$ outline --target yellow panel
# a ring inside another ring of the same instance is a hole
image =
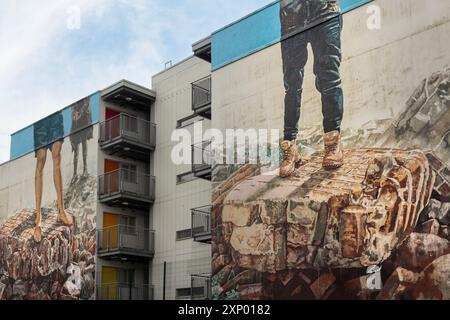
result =
[[[102,300],[116,300],[117,294],[117,269],[112,267],[102,267]]]

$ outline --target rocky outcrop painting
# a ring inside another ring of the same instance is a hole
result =
[[[25,209],[6,220],[0,227],[0,299],[13,300],[67,300],[94,299],[95,279],[96,232],[95,228],[96,178],[92,176],[77,176],[65,192],[66,211],[73,215],[76,221],[74,226],[68,227],[57,221],[56,203],[51,204],[42,210],[42,241],[38,243],[33,239],[33,233],[35,213],[33,209]]]
[[[445,298],[450,292],[450,288],[445,281],[438,283],[439,291],[429,287],[435,282],[420,280],[427,277],[427,270],[436,270],[429,265],[437,263],[444,273],[432,277],[444,277],[450,275],[450,265],[445,266],[446,260],[437,260],[442,256],[450,254],[449,231],[450,207],[448,203],[437,200],[440,196],[436,187],[436,176],[443,166],[431,153],[382,149],[360,149],[346,151],[347,162],[342,168],[330,173],[321,169],[321,153],[315,155],[296,171],[296,175],[286,180],[279,177],[277,171],[262,174],[252,166],[244,166],[230,177],[231,184],[222,184],[216,191],[213,212],[213,290],[215,298],[274,299],[377,298]],[[406,276],[413,277],[410,283],[403,283]],[[435,170],[429,159],[440,164]]]
[[[290,178],[280,179],[277,171],[260,166],[216,166],[213,171],[212,252],[212,292],[215,299],[450,299],[450,134],[449,130],[450,118],[450,68],[431,75],[420,84],[395,119],[377,120],[367,124],[357,130],[347,129],[342,133],[346,149],[345,166],[329,173],[321,168],[322,130],[320,126],[307,128],[298,139],[299,149],[305,160]]]

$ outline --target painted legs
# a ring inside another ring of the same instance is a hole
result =
[[[88,176],[87,165],[87,141],[82,140],[84,141],[81,142],[82,146],[83,168],[83,176],[86,177]],[[74,168],[72,182],[73,183],[76,181],[78,168],[79,152],[79,147],[80,146],[76,145],[73,150],[74,154]]]
[[[53,144],[51,149],[52,153],[53,167],[53,172],[54,184],[57,196],[58,216],[58,220],[66,225],[70,226],[73,225],[73,217],[65,212],[64,205],[63,183],[62,179],[61,170],[61,154],[62,142],[58,141]]]
[[[308,43],[311,45],[314,56],[314,73],[316,77],[316,86],[322,97],[322,107],[324,132],[340,131],[344,108],[344,102],[339,68],[341,63],[341,36],[342,23],[340,17],[336,17],[310,30],[305,31],[293,37],[286,39],[281,42],[283,65],[285,98],[284,140],[291,141],[297,137],[301,106],[302,94],[302,90],[304,79],[304,69],[308,59],[308,52],[307,47]]]
[[[70,226],[73,225],[73,217],[65,212],[64,205],[63,183],[61,171],[61,154],[62,142],[58,141],[53,144],[51,149],[53,164],[53,173],[54,185],[57,196],[58,220],[66,225]],[[42,237],[41,222],[42,224],[42,212],[43,178],[44,168],[46,163],[47,153],[47,148],[42,148],[36,151],[36,155],[37,161],[35,175],[35,197],[36,211],[34,237],[35,241],[40,242]]]
[[[40,242],[42,234],[41,233],[41,224],[42,220],[41,213],[41,208],[43,189],[43,173],[46,161],[47,150],[46,148],[42,148],[36,151],[36,155],[37,161],[35,175],[35,194],[36,212],[35,223],[34,238],[36,242]]]

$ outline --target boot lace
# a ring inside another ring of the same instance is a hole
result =
[[[337,143],[335,144],[326,145],[325,148],[326,153],[334,153],[336,152],[338,148],[338,144]]]
[[[293,158],[293,154],[291,152],[291,148],[289,148],[284,150],[283,151],[283,158],[286,160],[291,160]]]

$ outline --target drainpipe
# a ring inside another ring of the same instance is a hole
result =
[[[166,300],[166,264],[168,263],[164,262],[163,280],[163,300]]]

